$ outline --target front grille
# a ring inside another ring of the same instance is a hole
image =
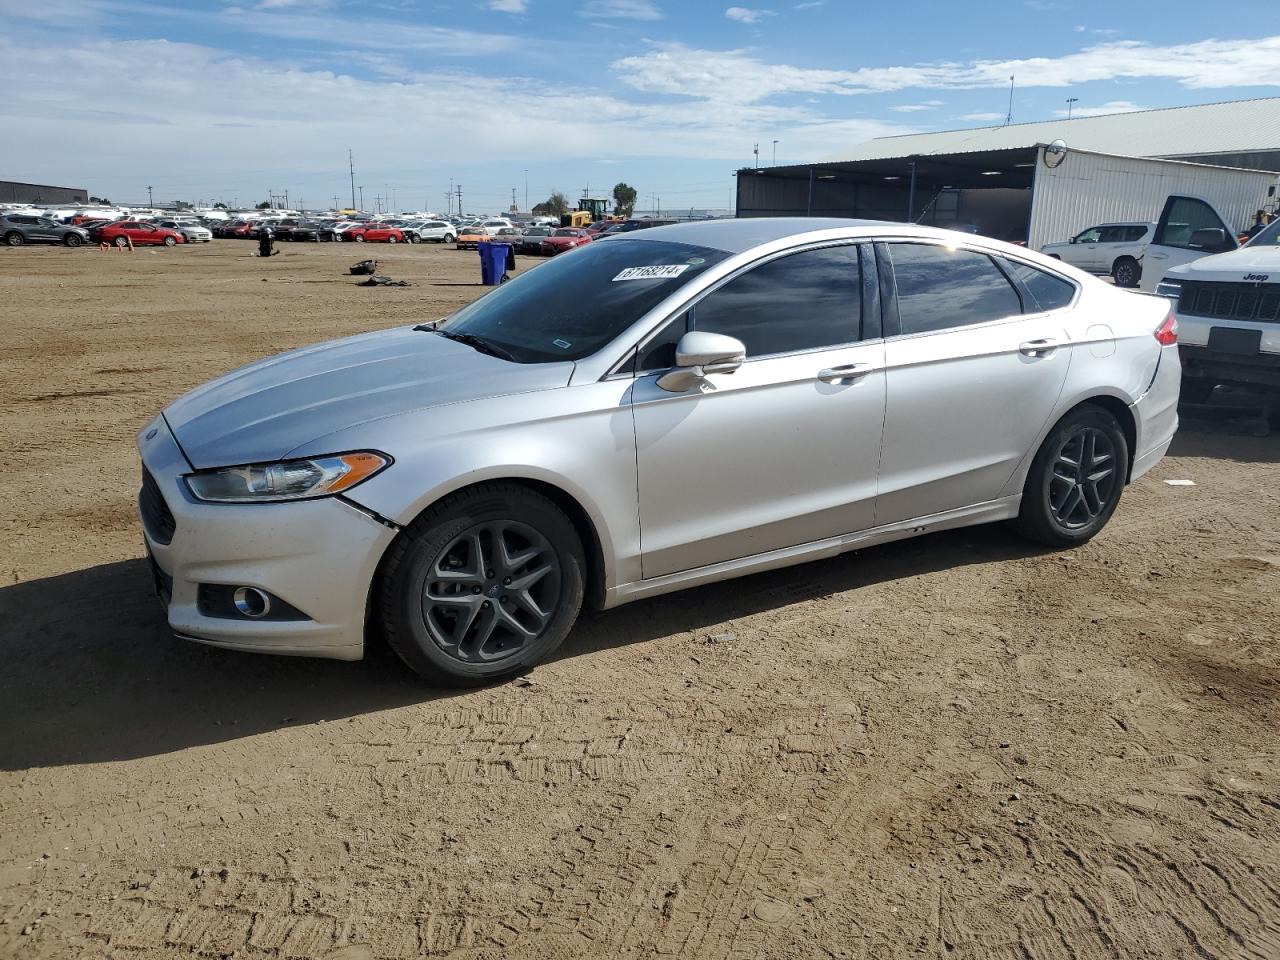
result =
[[[1182,281],[1177,313],[1190,316],[1267,323],[1280,323],[1280,284],[1259,284],[1243,282]]]
[[[171,543],[176,527],[176,523],[172,513],[167,505],[155,480],[144,466],[142,476],[142,484],[139,494],[139,504],[141,517],[147,533],[158,543],[164,545]]]

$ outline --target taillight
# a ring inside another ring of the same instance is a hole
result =
[[[1154,333],[1155,339],[1163,346],[1173,345],[1177,343],[1177,317],[1172,307],[1165,319],[1156,329]]]

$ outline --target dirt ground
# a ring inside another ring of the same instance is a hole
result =
[[[348,245],[283,245],[284,255],[261,263],[248,242],[218,241],[202,247],[124,254],[44,248],[0,251],[0,431],[0,958],[248,958],[341,957],[618,958],[657,954],[705,958],[1280,958],[1280,441],[1184,431],[1161,467],[1128,489],[1111,526],[1082,550],[1037,552],[1000,527],[945,534],[628,606],[579,624],[557,659],[519,684],[459,693],[427,689],[383,649],[355,664],[237,655],[172,640],[150,589],[135,512],[135,431],[185,388],[261,355],[335,336],[436,317],[479,294],[477,255],[429,246],[376,249],[387,273],[413,281],[409,289],[357,288],[344,268],[370,251]]]

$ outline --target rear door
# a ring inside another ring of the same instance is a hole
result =
[[[1013,263],[976,249],[952,248],[937,242],[899,242],[886,244],[892,294],[886,305],[886,412],[876,525],[928,516],[996,499],[1056,407],[1072,355],[1062,311],[1077,292],[1074,284],[1038,268],[1027,267],[1045,293],[1034,297],[1014,272]]]
[[[1140,288],[1151,293],[1170,268],[1214,254],[1238,249],[1234,231],[1211,203],[1203,198],[1187,195],[1170,195],[1167,199],[1153,237],[1144,254]],[[1202,242],[1203,234],[1197,237],[1197,231],[1221,231],[1220,238],[1211,243]]]

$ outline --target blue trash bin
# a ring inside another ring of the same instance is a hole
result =
[[[508,257],[512,248],[512,244],[482,241],[477,246],[481,262],[482,285],[492,286],[501,284],[506,277]]]

